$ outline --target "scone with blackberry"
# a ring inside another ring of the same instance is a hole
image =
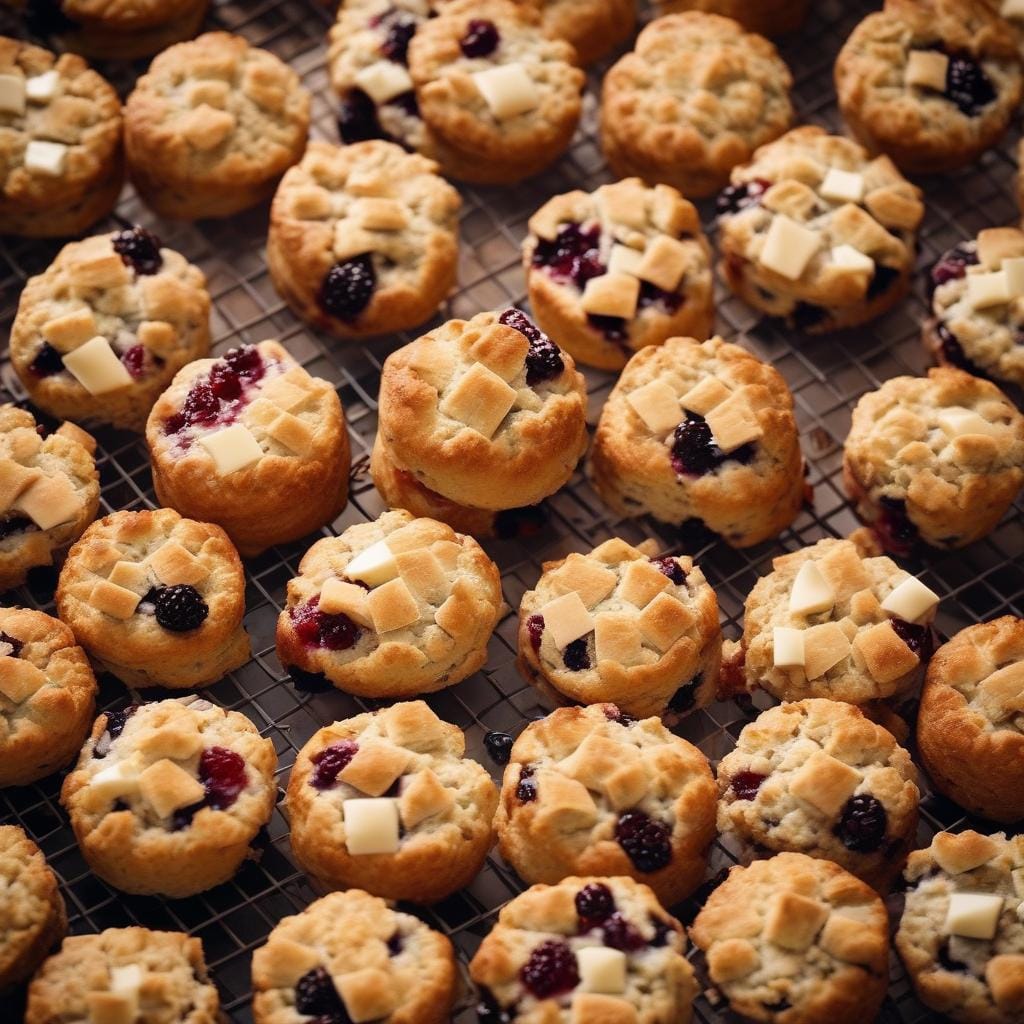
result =
[[[658,10],[663,13],[675,13],[687,10],[701,10],[725,16],[736,20],[750,31],[769,36],[783,35],[796,31],[803,24],[810,6],[810,0],[657,0]]]

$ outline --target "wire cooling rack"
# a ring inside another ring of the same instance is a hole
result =
[[[743,599],[775,555],[827,536],[844,536],[857,525],[841,486],[842,445],[856,398],[893,375],[924,372],[929,362],[918,340],[924,314],[923,271],[941,251],[985,226],[1014,222],[1012,138],[965,173],[926,181],[927,215],[921,234],[916,293],[888,316],[858,332],[818,339],[780,330],[718,287],[718,329],[779,369],[793,390],[815,501],[776,542],[737,552],[718,542],[697,550],[698,560],[718,595],[726,635],[738,636]],[[61,881],[74,933],[133,924],[184,931],[200,938],[229,1019],[250,1022],[250,957],[279,919],[302,909],[318,895],[291,860],[287,822],[278,810],[256,843],[257,854],[232,881],[197,897],[176,901],[128,896],[109,888],[86,869],[59,801],[60,774],[28,788],[0,791],[0,822],[20,824],[38,842]],[[376,516],[384,509],[366,469],[375,431],[379,371],[386,354],[413,336],[388,337],[368,344],[331,342],[298,322],[274,292],[265,264],[266,206],[226,221],[186,225],[158,221],[127,188],[114,218],[96,231],[140,221],[205,271],[213,301],[214,352],[276,336],[311,373],[333,382],[345,406],[353,450],[352,497],[331,532]],[[583,125],[567,155],[538,179],[508,189],[463,189],[459,286],[444,315],[464,317],[525,299],[518,247],[530,215],[547,197],[574,188],[591,189],[608,179],[595,133],[599,77],[590,77]],[[298,748],[321,726],[372,705],[337,692],[309,695],[294,688],[274,655],[274,627],[286,588],[308,543],[275,548],[247,564],[247,626],[256,654],[248,664],[204,692],[218,704],[245,713],[276,746],[282,790]],[[994,533],[969,549],[906,565],[943,596],[937,626],[947,637],[964,626],[1005,614],[1024,615],[1024,510],[1019,502]],[[650,522],[621,522],[612,517],[579,474],[546,504],[551,518],[538,537],[486,545],[501,569],[505,599],[513,609],[539,576],[541,562],[592,546],[616,534],[634,542],[653,536],[664,550],[679,549],[675,531]],[[335,103],[328,87],[324,41],[332,14],[315,0],[215,0],[207,25],[235,31],[291,63],[313,94],[313,135],[336,142]],[[468,753],[501,777],[482,745],[487,730],[517,732],[545,710],[515,669],[515,615],[508,615],[492,638],[486,670],[429,700],[438,715],[466,730]],[[831,75],[836,51],[856,22],[874,5],[858,0],[819,0],[805,31],[782,47],[796,79],[794,97],[801,119],[840,130]],[[501,906],[523,886],[495,854],[472,885],[431,909],[414,911],[452,940],[463,964],[472,956]],[[135,435],[100,431],[101,513],[155,503],[146,447]],[[739,731],[768,700],[760,696],[752,703],[722,702],[687,718],[677,730],[715,762],[730,750]],[[7,337],[25,279],[43,270],[59,249],[59,243],[0,239],[0,330]],[[893,960],[889,996],[878,1020],[912,1022],[935,1018],[917,1003],[899,964]],[[56,573],[44,569],[1,600],[52,611]],[[930,795],[922,801],[921,844],[938,828],[961,828],[968,822],[957,806]],[[614,379],[588,371],[589,419],[594,424]],[[4,352],[0,366],[0,401],[25,398]],[[119,706],[131,696],[110,676],[101,679],[100,708]],[[140,67],[102,68],[124,93]],[[709,878],[734,861],[727,849],[714,845]],[[0,12],[0,34],[24,35],[18,16]],[[696,1007],[702,1022],[727,1019],[702,997]],[[468,989],[454,1019],[465,1024],[475,1019]],[[0,1004],[0,1020],[18,1020],[21,1010]],[[697,910],[693,900],[675,910],[687,922]],[[706,225],[711,228],[711,208],[702,204]],[[145,700],[166,695],[147,690]]]

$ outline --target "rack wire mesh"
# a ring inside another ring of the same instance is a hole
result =
[[[740,552],[715,542],[697,550],[698,560],[718,594],[726,636],[738,636],[744,597],[775,555],[827,536],[844,536],[857,524],[840,485],[842,446],[857,397],[891,376],[925,371],[929,360],[919,342],[919,324],[926,310],[921,272],[946,248],[986,226],[1013,222],[1014,135],[964,173],[926,181],[927,215],[921,234],[917,291],[890,315],[860,331],[819,339],[796,335],[764,320],[718,285],[718,329],[778,368],[793,390],[815,501],[777,541]],[[60,880],[75,934],[132,924],[185,931],[200,938],[229,1019],[250,1022],[250,957],[278,920],[307,906],[318,895],[290,858],[287,822],[278,809],[255,845],[257,854],[232,881],[194,898],[176,901],[128,896],[111,889],[88,871],[58,800],[62,774],[34,786],[0,792],[0,823],[18,823],[37,841]],[[213,301],[213,350],[278,337],[307,370],[334,383],[345,407],[353,448],[352,501],[325,534],[377,516],[384,509],[366,469],[376,427],[376,397],[383,358],[411,336],[394,336],[365,344],[332,342],[298,322],[274,292],[265,264],[266,206],[220,223],[174,224],[157,220],[127,188],[113,218],[96,231],[139,221],[205,271]],[[595,132],[599,75],[590,75],[583,124],[569,152],[543,176],[507,189],[463,188],[459,287],[442,314],[445,319],[525,301],[518,249],[530,214],[548,196],[573,188],[591,189],[608,179]],[[250,662],[204,692],[217,703],[248,715],[277,748],[282,789],[298,749],[322,725],[372,705],[337,692],[310,694],[295,689],[274,655],[274,628],[286,587],[308,542],[276,548],[247,563],[246,623],[255,653]],[[1024,508],[1020,500],[990,537],[968,549],[906,564],[943,596],[937,627],[944,635],[1003,614],[1024,614]],[[667,526],[613,518],[579,474],[547,504],[550,520],[538,536],[486,545],[501,568],[505,599],[513,609],[539,576],[541,563],[620,534],[633,542],[652,536],[664,550],[678,550],[681,538]],[[214,0],[207,25],[234,31],[292,63],[313,95],[313,136],[336,141],[335,104],[327,82],[324,40],[333,14],[316,0]],[[508,615],[491,640],[487,667],[470,679],[429,699],[437,714],[466,730],[468,754],[501,775],[484,750],[483,737],[490,729],[516,733],[545,709],[515,669],[515,615]],[[781,47],[796,77],[794,96],[801,119],[840,131],[831,68],[842,40],[873,5],[863,0],[819,0],[804,32]],[[502,905],[523,886],[496,854],[473,884],[435,907],[413,911],[451,938],[463,965],[472,956]],[[135,435],[100,430],[101,513],[155,504],[146,448]],[[0,238],[0,332],[7,337],[24,281],[50,263],[60,244]],[[719,703],[684,720],[678,731],[716,762],[767,698]],[[934,1019],[918,1002],[894,958],[889,995],[878,1020],[913,1022]],[[965,827],[969,821],[955,805],[930,793],[923,800],[919,840],[925,845],[936,829]],[[52,611],[56,572],[41,570],[1,600]],[[614,381],[608,374],[587,372],[591,424]],[[4,353],[0,363],[0,401],[26,397]],[[118,707],[132,697],[116,679],[101,678],[100,708]],[[102,67],[125,94],[139,67]],[[0,15],[0,33],[24,36],[22,20],[6,8]],[[696,1010],[701,1021],[725,1021],[729,1016],[700,997]],[[728,849],[715,843],[708,877],[734,861]],[[468,989],[454,1018],[460,1024],[475,1020]],[[0,1019],[16,1020],[20,1010],[0,1004]],[[697,906],[692,900],[676,910],[687,921]],[[711,207],[701,204],[707,229],[713,228]]]

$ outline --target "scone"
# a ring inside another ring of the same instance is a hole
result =
[[[136,84],[125,105],[125,148],[131,180],[146,203],[162,217],[190,220],[229,216],[270,198],[283,172],[300,159],[307,143],[311,101],[296,72],[270,52],[250,46],[244,38],[224,32],[208,32],[189,42],[179,43],[161,52]]]
[[[587,444],[585,384],[571,357],[535,326],[523,312],[513,307],[501,313],[479,313],[470,320],[452,320],[389,355],[383,367],[378,405],[378,432],[369,467],[376,485],[388,506],[443,520],[456,529],[483,538],[502,531],[502,512],[534,505],[567,483]]]
[[[532,4],[518,4],[509,0],[454,0],[442,6],[437,17],[422,22],[408,45],[408,72],[414,84],[416,102],[434,145],[432,154],[448,176],[475,183],[512,184],[537,173],[566,151],[579,122],[585,74],[573,64],[577,56],[570,43],[546,35],[540,24],[540,14]]]
[[[850,132],[873,151],[887,153],[901,169],[913,173],[932,174],[969,165],[1003,136],[1020,102],[1022,91],[1022,73],[1017,32],[998,15],[996,4],[974,0],[885,0],[884,10],[868,15],[853,31],[840,52],[834,69],[839,106]]]
[[[296,1020],[341,1021],[385,1021],[400,1024],[448,1024],[454,1008],[458,979],[451,941],[411,915],[395,910],[383,900],[356,889],[319,898],[299,914],[282,918],[253,956],[254,1024],[295,1024]]]
[[[920,1000],[947,1020],[965,1024],[1018,1024],[1024,1004],[1024,926],[1019,909],[1024,893],[1024,837],[1007,838],[1002,832],[988,836],[969,830],[956,834],[941,831],[933,839],[930,848],[912,853],[905,874],[907,889],[895,944]]]
[[[113,210],[124,179],[121,105],[111,85],[79,57],[68,53],[58,56],[42,48],[0,36],[0,216],[0,234],[45,237],[77,235]]]
[[[377,521],[350,526],[341,536],[321,539],[306,553],[299,566],[299,575],[288,582],[286,606],[278,618],[276,641],[278,658],[297,682],[326,680],[343,691],[366,697],[395,699],[438,690],[457,683],[482,667],[486,659],[488,642],[504,610],[498,569],[473,538],[459,534],[446,525],[399,510],[384,513]]]
[[[458,212],[462,203],[456,190],[437,174],[438,164],[389,142],[368,141],[340,147],[313,141],[299,164],[287,172],[273,200],[266,260],[275,288],[297,315],[314,326],[344,339],[414,328],[431,317],[455,285],[458,250]]]
[[[34,404],[55,417],[96,422],[141,432],[153,403],[183,365],[208,353],[210,345],[210,301],[203,272],[142,227],[135,227],[66,244],[44,273],[30,278],[21,294],[10,340],[10,360]]]
[[[170,508],[151,511],[118,511],[95,522],[72,547],[61,573],[56,594],[58,613],[96,663],[132,687],[193,688],[213,683],[248,660],[251,646],[243,624],[245,581],[239,556],[221,527],[186,519]]]
[[[144,927],[110,928],[97,934],[77,935],[66,938],[59,952],[48,959],[34,978],[28,992],[25,1024],[51,1024],[59,1020],[101,1022],[132,1021],[172,1021],[184,1024],[218,1024],[221,1019],[217,989],[208,976],[201,941],[180,932],[154,931]]]
[[[59,562],[70,546],[94,519],[99,505],[99,477],[94,458],[95,440],[73,424],[65,424],[44,438],[33,416],[28,410],[7,404],[0,406],[0,593],[22,584],[31,569]]]
[[[590,193],[577,190],[552,198],[531,217],[522,252],[531,308],[540,328],[553,338],[579,362],[610,370],[620,370],[634,351],[678,335],[707,339],[714,325],[713,285],[709,250],[696,208],[669,185],[647,186],[638,178],[602,186]]]
[[[81,851],[92,871],[113,887],[132,893],[184,897],[203,891],[228,880],[250,853],[249,845],[270,818],[277,795],[274,772],[278,763],[272,740],[261,738],[255,725],[241,713],[223,710],[200,698],[192,696],[137,705],[99,716],[74,770],[65,778],[60,799],[69,816]]]
[[[675,13],[687,10],[701,10],[733,18],[750,31],[769,36],[776,36],[794,32],[803,25],[811,0],[657,0],[659,10],[664,13]]]
[[[964,547],[992,532],[1024,484],[1024,417],[996,385],[954,368],[932,368],[926,377],[895,376],[861,397],[854,409],[851,428],[844,445],[843,478],[846,492],[859,518],[876,532],[887,549],[898,555],[912,550],[918,541],[942,550]]]
[[[146,431],[155,491],[161,504],[192,518],[221,526],[244,557],[254,556],[273,545],[295,540],[333,520],[347,503],[350,448],[342,407],[336,391],[326,380],[310,376],[276,340],[231,349],[218,359],[204,359],[186,365],[152,407]]]
[[[327,889],[359,888],[388,899],[434,904],[468,885],[480,871],[493,841],[492,820],[498,801],[497,789],[485,769],[465,756],[465,738],[459,728],[443,721],[421,700],[362,715],[321,728],[299,751],[289,780],[287,802],[292,851],[299,866]]]
[[[745,31],[736,21],[713,14],[692,11],[658,18],[641,30],[633,50],[613,66],[603,80],[600,120],[601,144],[610,168],[619,177],[637,177],[674,186],[687,197],[707,197],[726,185],[732,168],[749,160],[755,149],[786,132],[794,118],[789,93],[793,78],[772,44],[763,37]]]
[[[899,874],[908,850],[914,845],[920,792],[912,759],[887,730],[864,717],[859,708],[838,701],[816,698],[771,707],[742,729],[734,749],[718,763],[718,830],[726,847],[737,851],[743,863],[779,852],[796,852],[835,862],[884,894]]]
[[[924,343],[940,364],[959,368],[976,376],[991,377],[1024,386],[1024,233],[1015,227],[982,229],[976,238],[959,243],[941,256],[930,271],[933,317],[923,325]]]
[[[614,703],[631,717],[643,718],[658,714],[670,722],[714,701],[722,648],[717,599],[705,576],[689,557],[651,557],[651,552],[614,537],[586,554],[572,553],[562,560],[542,563],[543,572],[535,587],[523,594],[519,611],[518,665],[523,675],[551,701],[585,704]]]
[[[731,184],[719,195],[717,207],[722,276],[733,291],[752,307],[811,334],[860,325],[887,311],[906,295],[915,259],[916,232],[924,213],[920,190],[904,179],[888,157],[873,158],[858,144],[814,126],[802,126],[758,150],[751,162],[732,171]]]
[[[532,1024],[616,1024],[641,1021],[645,1024],[688,1024],[692,1019],[692,1003],[698,991],[692,968],[685,958],[686,940],[682,925],[667,913],[648,887],[626,877],[569,877],[557,885],[535,885],[502,907],[497,921],[470,962],[470,974],[482,996],[481,1019]]]
[[[647,515],[676,526],[701,525],[739,549],[774,537],[793,521],[809,493],[791,395],[784,379],[775,369],[739,347],[716,337],[702,343],[690,338],[672,338],[659,347],[643,349],[631,358],[602,410],[588,464],[591,480],[600,497],[620,517]]]
[[[52,949],[67,933],[67,921],[64,901],[59,890],[57,880],[39,848],[20,827],[0,824],[0,994],[28,979]]]
[[[694,944],[703,951],[711,981],[733,1012],[745,1020],[777,1024],[861,1024],[874,1020],[885,996],[888,977],[888,922],[884,904],[873,890],[836,864],[797,853],[780,853],[772,858],[730,870],[728,877],[711,895],[689,931]]]
[[[927,674],[918,715],[916,737],[921,759],[936,789],[974,814],[1010,825],[1024,819],[1024,619],[1010,615],[964,628],[936,652]]]
[[[575,49],[578,62],[585,66],[596,62],[626,42],[633,32],[637,14],[635,0],[539,0],[542,27],[546,34],[568,41]]]
[[[68,626],[39,611],[15,607],[0,607],[0,787],[26,785],[54,773],[75,758],[93,722],[97,684],[87,658]]]
[[[702,882],[709,847],[715,836],[715,788],[706,757],[694,746],[669,732],[657,717],[639,721],[623,714],[613,703],[561,709],[527,726],[513,746],[494,823],[503,857],[527,883],[556,883],[573,874],[629,876],[650,886],[663,905],[672,905],[687,897]]]

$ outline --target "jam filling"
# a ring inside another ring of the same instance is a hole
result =
[[[703,417],[687,411],[687,419],[678,425],[674,431],[670,457],[673,468],[678,475],[701,476],[715,472],[729,460],[747,464],[754,459],[756,447],[754,442],[748,442],[728,453],[723,452],[714,440],[711,430]]]
[[[353,620],[343,613],[331,614],[320,612],[318,608],[319,594],[305,604],[294,607],[289,613],[296,634],[308,646],[340,651],[352,648],[360,639],[362,632]]]
[[[315,767],[310,777],[310,785],[319,790],[331,789],[336,783],[338,774],[347,766],[358,751],[358,744],[351,740],[342,740],[326,747],[312,756],[311,761]]]
[[[767,777],[763,774],[748,770],[736,773],[729,786],[736,800],[746,801],[755,800],[760,787]]]
[[[499,323],[512,328],[528,339],[529,348],[526,358],[526,383],[531,387],[542,382],[558,377],[564,371],[564,362],[560,350],[545,333],[538,328],[522,310],[513,307],[504,311],[499,317]]]
[[[975,242],[958,244],[943,254],[932,267],[929,275],[931,291],[950,281],[962,279],[966,275],[968,267],[977,265],[979,261]]]

